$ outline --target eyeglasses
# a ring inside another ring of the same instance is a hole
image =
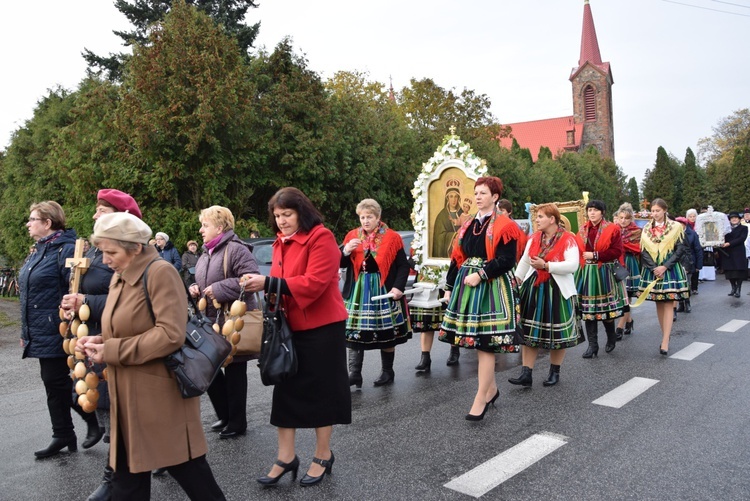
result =
[[[46,218],[30,217],[28,218],[28,222],[38,221],[42,221],[47,219]]]

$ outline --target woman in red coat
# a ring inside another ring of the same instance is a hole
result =
[[[270,277],[259,275],[244,275],[241,280],[247,292],[276,290],[276,280],[280,280],[284,309],[293,334],[293,340],[298,360],[297,374],[289,380],[274,386],[271,423],[278,428],[278,449],[277,460],[267,475],[257,480],[264,486],[275,485],[286,472],[291,471],[293,479],[297,476],[300,461],[295,452],[295,436],[297,428],[315,428],[316,448],[312,463],[299,483],[303,486],[312,486],[322,481],[326,473],[330,473],[334,460],[330,444],[332,425],[351,423],[351,402],[346,361],[345,326],[347,315],[338,286],[338,260],[339,250],[334,235],[322,225],[323,217],[299,189],[289,187],[280,189],[269,201],[270,224],[278,234],[273,246],[273,256]]]

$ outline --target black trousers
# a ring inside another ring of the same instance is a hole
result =
[[[247,377],[247,361],[232,363],[220,371],[210,386],[207,392],[218,419],[227,421],[227,428],[232,431],[245,431],[247,427],[247,419],[246,415],[248,382]]]
[[[67,438],[74,435],[74,427],[71,414],[71,407],[80,415],[87,424],[98,425],[95,413],[86,413],[81,409],[73,395],[73,384],[66,358],[39,358],[40,374],[45,387],[47,398],[47,404],[53,431],[53,438]]]
[[[699,278],[699,272],[697,271],[691,274],[690,273],[690,278],[691,292],[696,291],[698,290]]]
[[[204,455],[180,464],[168,467],[167,470],[170,474],[179,484],[192,501],[225,501],[225,497],[215,479],[205,456]],[[113,473],[111,501],[149,500],[151,488],[151,472],[131,473],[128,466],[126,450],[121,436],[118,437],[117,470]]]

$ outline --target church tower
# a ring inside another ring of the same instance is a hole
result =
[[[602,62],[589,0],[584,0],[584,11],[580,55],[577,67],[573,68],[570,78],[572,85],[575,128],[582,128],[580,152],[591,146],[595,146],[603,157],[614,159],[614,144],[612,98],[612,91],[613,79],[609,62]]]

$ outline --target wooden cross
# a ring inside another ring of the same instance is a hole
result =
[[[75,250],[73,258],[67,258],[65,264],[67,268],[72,268],[72,276],[70,282],[70,290],[69,292],[74,294],[78,293],[80,286],[81,275],[85,274],[90,265],[90,259],[84,257],[84,245],[85,239],[80,238],[76,240]]]

